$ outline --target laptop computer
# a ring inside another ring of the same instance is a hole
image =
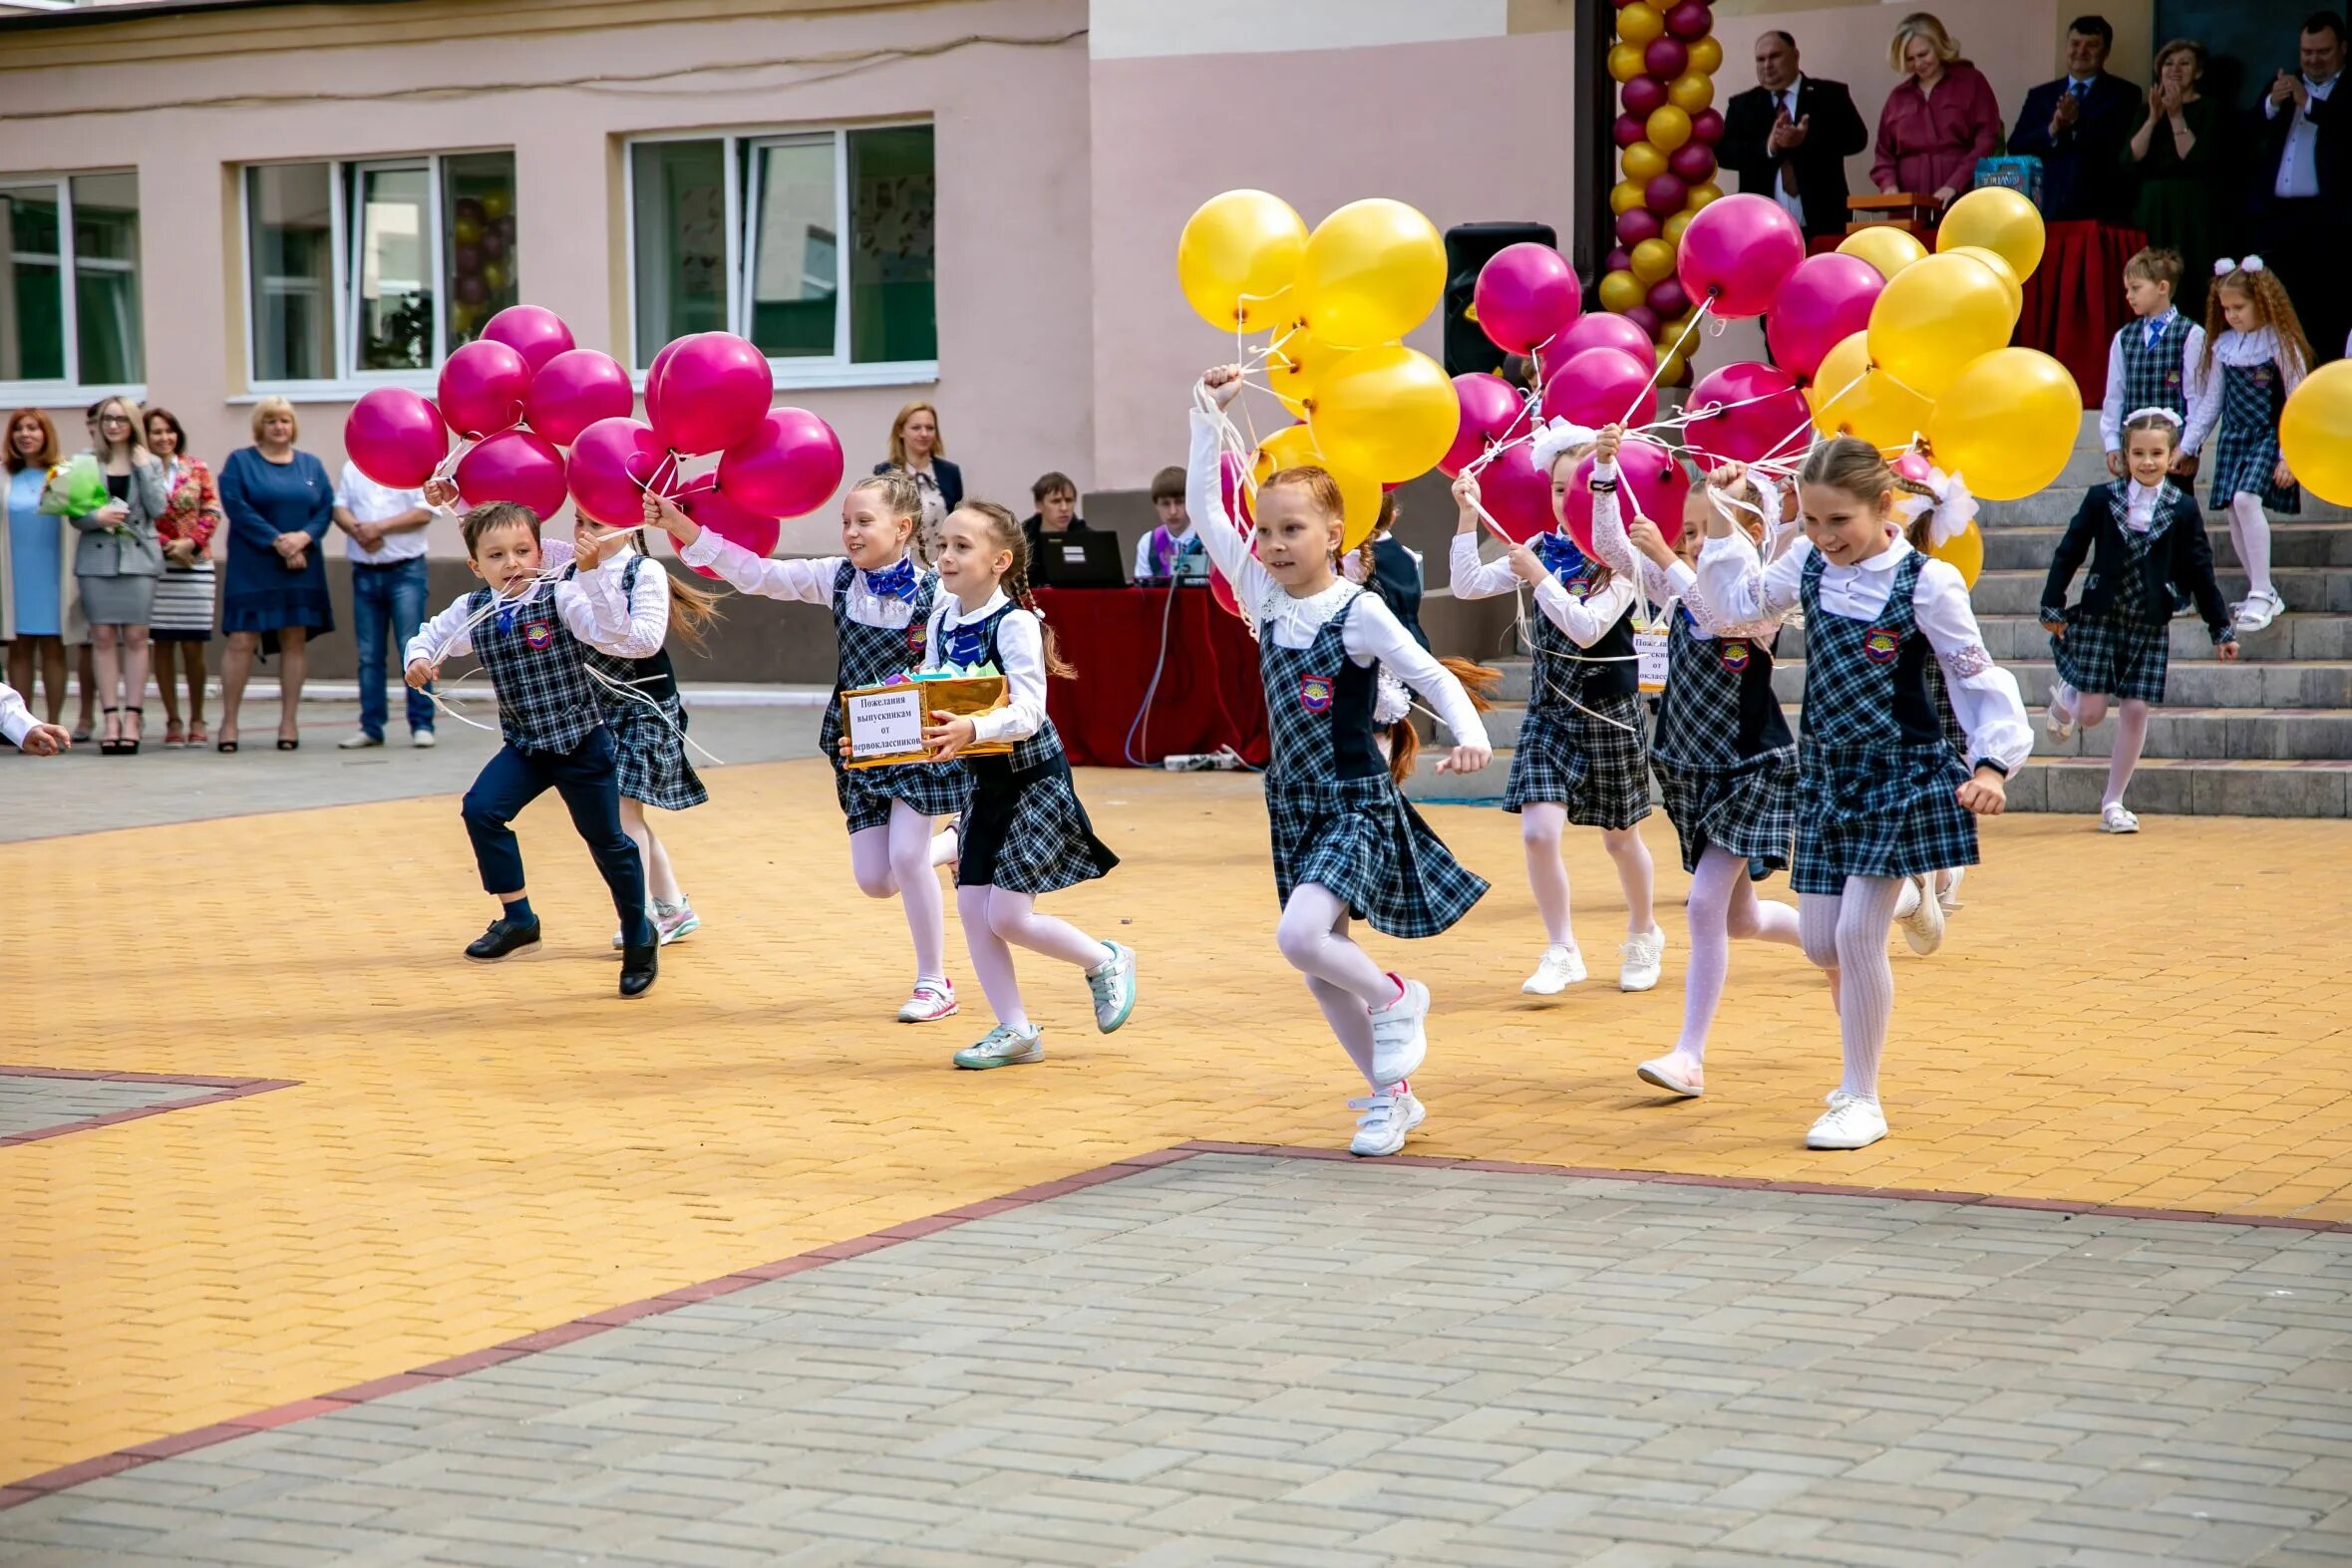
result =
[[[1038,585],[1059,588],[1116,588],[1128,585],[1118,536],[1110,531],[1093,530],[1041,536],[1036,560],[1031,563],[1031,576]]]

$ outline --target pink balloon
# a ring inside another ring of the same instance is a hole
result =
[[[556,313],[541,306],[518,304],[500,311],[484,326],[481,336],[483,340],[505,344],[517,351],[534,374],[549,360],[576,347],[571,331]]]
[[[1713,148],[1719,144],[1725,129],[1725,122],[1720,112],[1711,108],[1692,118],[1692,141]]]
[[[1690,306],[1691,302],[1677,279],[1667,278],[1650,288],[1645,304],[1664,321],[1671,321],[1679,318]]]
[[[673,345],[674,354],[661,372],[657,432],[666,447],[685,456],[722,452],[751,437],[773,401],[773,374],[765,355],[749,341],[730,333],[707,331]]]
[[[1622,91],[1622,102],[1625,112],[1645,120],[1657,109],[1668,102],[1666,84],[1654,77],[1640,76],[1624,84]]]
[[[1660,338],[1664,323],[1658,313],[1645,303],[1632,306],[1622,313],[1627,321],[1655,343]]]
[[[588,426],[572,444],[567,480],[576,509],[591,520],[615,527],[634,527],[642,525],[644,490],[666,464],[667,451],[649,426],[630,418],[607,418]]]
[[[550,356],[535,370],[526,404],[526,419],[532,430],[558,445],[569,445],[589,426],[605,418],[626,418],[633,412],[635,396],[627,371],[613,357],[592,349],[572,349]]]
[[[568,489],[564,455],[545,436],[522,430],[508,430],[489,438],[472,449],[458,464],[454,477],[460,493],[471,506],[502,500],[524,505],[544,521],[562,506]]]
[[[685,338],[681,337],[673,340],[658,351],[646,373],[644,386],[645,420],[648,425],[656,424],[659,404],[659,385],[661,377],[674,353]]]
[[[1774,361],[1798,377],[1811,378],[1829,352],[1848,335],[1866,329],[1872,305],[1886,282],[1877,269],[1859,257],[1832,252],[1806,258],[1784,279],[1765,321],[1767,339]]]
[[[1682,0],[1667,12],[1665,22],[1668,35],[1686,41],[1696,41],[1708,35],[1712,25],[1711,8],[1701,0]]]
[[[1926,456],[1916,453],[1908,453],[1892,462],[1889,467],[1900,476],[1918,483],[1928,483],[1932,474],[1932,464]]]
[[[1680,463],[1665,449],[1640,438],[1630,438],[1621,445],[1617,461],[1620,482],[1618,494],[1621,517],[1645,517],[1654,522],[1670,545],[1679,539],[1691,480]],[[1595,553],[1592,537],[1592,499],[1588,484],[1596,462],[1590,454],[1579,461],[1562,500],[1566,528],[1580,549],[1588,555]]]
[[[1685,230],[1679,249],[1678,272],[1685,289],[1695,299],[1708,301],[1711,313],[1722,319],[1743,319],[1765,313],[1782,283],[1805,257],[1805,239],[1795,220],[1772,198],[1757,194],[1743,193],[1722,197],[1698,211]]]
[[[1553,527],[1550,475],[1535,466],[1532,443],[1523,442],[1509,448],[1478,473],[1484,507],[1513,541],[1523,543]]]
[[[1622,150],[1646,139],[1646,124],[1634,115],[1620,113],[1613,124],[1612,136],[1616,146]]]
[[[1238,531],[1248,532],[1253,526],[1253,508],[1250,486],[1246,481],[1250,467],[1244,460],[1228,452],[1220,457],[1220,493],[1225,514]]]
[[[421,395],[407,389],[386,387],[367,392],[355,405],[346,420],[344,445],[347,456],[371,480],[395,489],[415,489],[430,479],[448,450],[448,437],[437,409]]]
[[[1693,140],[1668,156],[1670,173],[1689,184],[1703,183],[1712,177],[1717,167],[1717,159],[1712,148]]]
[[[1661,219],[1661,232],[1663,219],[1683,211],[1688,201],[1689,185],[1671,171],[1654,176],[1644,187],[1645,207]]]
[[[1522,241],[1499,251],[1484,264],[1475,284],[1474,303],[1479,325],[1491,342],[1508,353],[1525,353],[1549,341],[1575,320],[1581,311],[1580,288],[1572,267],[1552,246]]]
[[[1611,423],[1643,426],[1656,416],[1656,390],[1648,386],[1651,370],[1629,354],[1614,348],[1597,348],[1584,350],[1563,362],[1544,387],[1540,411],[1545,419],[1561,418],[1596,429]]]
[[[1663,231],[1663,223],[1660,215],[1644,206],[1631,209],[1618,215],[1616,222],[1617,236],[1624,245],[1630,247],[1650,238],[1659,237]]]
[[[1460,424],[1453,444],[1437,466],[1449,477],[1458,476],[1464,467],[1484,454],[1490,444],[1501,440],[1518,420],[1523,407],[1519,394],[1499,376],[1485,373],[1470,373],[1453,378],[1460,409]]]
[[[1644,54],[1644,68],[1649,75],[1670,81],[1683,74],[1688,62],[1687,45],[1681,40],[1671,36],[1661,36],[1647,44]]]
[[[751,437],[726,451],[717,470],[719,489],[745,508],[775,518],[798,516],[817,509],[833,496],[842,477],[844,455],[837,435],[826,422],[806,410],[791,407],[770,410],[755,426]]]
[[[1756,362],[1739,362],[1712,371],[1693,386],[1685,405],[1685,413],[1695,416],[1687,429],[1687,443],[1711,461],[1750,464],[1777,453],[1786,454],[1803,443],[1808,429],[1808,408],[1788,369]],[[1721,412],[1707,413],[1711,406]]]
[[[507,345],[485,339],[460,346],[444,363],[438,381],[438,404],[451,431],[459,436],[478,439],[513,427],[522,421],[533,373],[518,351]]]
[[[678,497],[678,507],[701,526],[761,557],[775,549],[781,533],[781,520],[744,505],[705,475],[686,488]],[[696,567],[698,573],[711,578],[718,574],[706,568]]]
[[[1595,348],[1612,348],[1628,354],[1641,363],[1645,376],[1658,362],[1652,337],[1620,315],[1604,312],[1597,312],[1583,317],[1563,334],[1552,347],[1551,358],[1555,363],[1564,365],[1573,355]]]

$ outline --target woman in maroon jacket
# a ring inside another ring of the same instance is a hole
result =
[[[2002,136],[1997,98],[1985,76],[1961,57],[1958,46],[1935,16],[1922,12],[1907,16],[1899,25],[1889,51],[1890,62],[1905,78],[1890,94],[1879,120],[1871,178],[1882,192],[1931,192],[1939,208],[1972,186],[1975,161],[2000,151]]]

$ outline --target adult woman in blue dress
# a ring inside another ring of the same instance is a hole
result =
[[[71,525],[64,519],[38,510],[48,470],[62,460],[57,434],[46,413],[22,407],[8,417],[4,463],[7,485],[4,513],[0,513],[0,640],[8,641],[7,682],[32,705],[36,672],[46,684],[46,720],[55,724],[63,712],[67,681],[66,636],[78,604],[78,589],[72,574]]]
[[[222,620],[227,646],[223,661],[223,715],[216,746],[223,754],[237,751],[241,699],[255,655],[280,654],[281,711],[276,743],[280,752],[298,749],[297,711],[307,667],[307,639],[333,630],[320,541],[332,524],[333,482],[317,458],[294,448],[299,426],[288,402],[272,396],[256,405],[251,423],[256,445],[231,454],[220,473],[219,491],[229,524]]]

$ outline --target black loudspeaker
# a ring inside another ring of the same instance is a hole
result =
[[[1513,243],[1531,242],[1554,247],[1557,235],[1551,226],[1529,222],[1485,222],[1459,225],[1445,232],[1448,273],[1443,300],[1444,320],[1444,364],[1448,376],[1501,370],[1505,356],[1484,334],[1473,317],[1474,291],[1479,274],[1490,257]]]

